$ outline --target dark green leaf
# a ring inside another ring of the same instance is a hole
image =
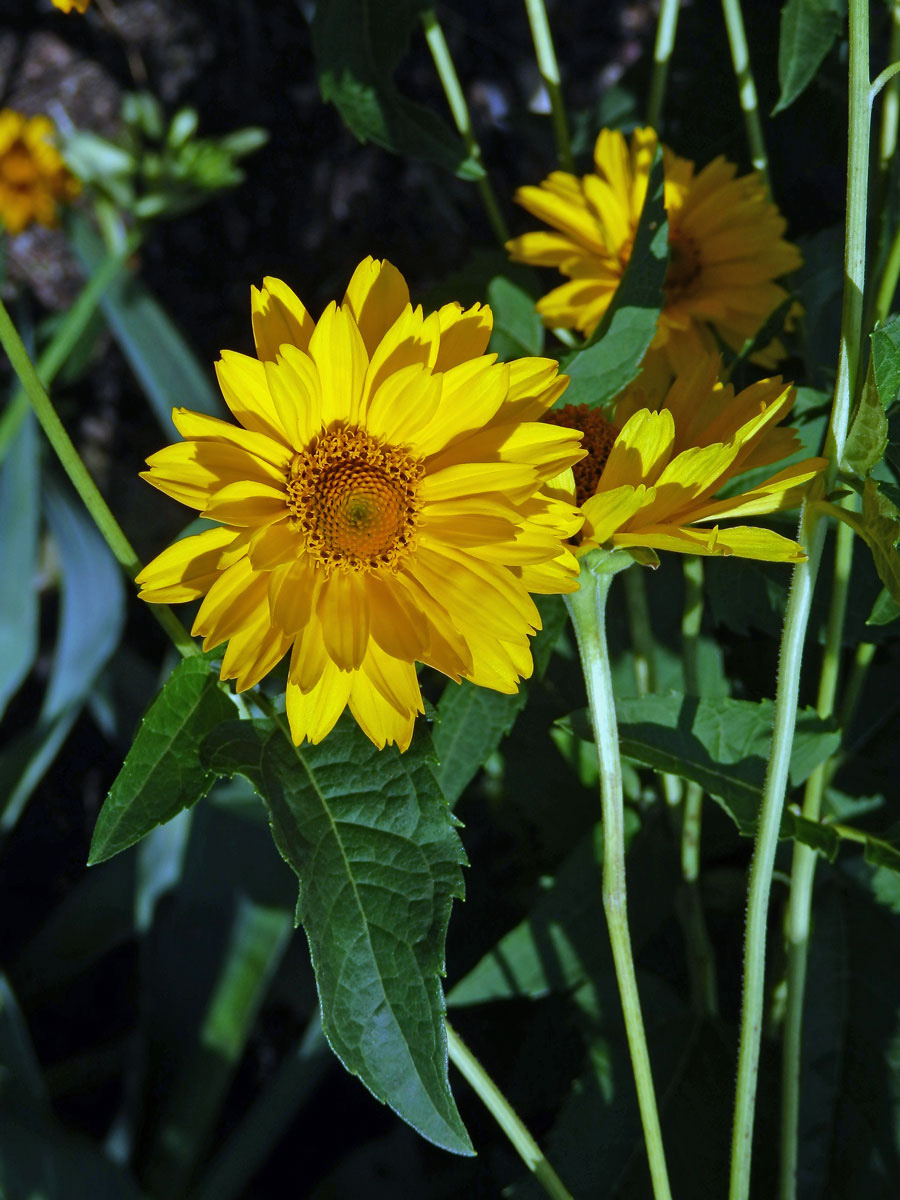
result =
[[[885,410],[870,374],[862,391],[860,402],[851,424],[841,460],[841,468],[863,480],[883,457],[888,440],[888,424]]]
[[[628,265],[604,319],[592,337],[590,346],[562,360],[562,368],[571,379],[560,403],[599,406],[620,393],[638,375],[641,361],[654,336],[663,301],[663,287],[669,262],[668,225],[664,204],[664,180],[661,150],[657,149],[650,172],[646,197]]]
[[[781,93],[772,115],[784,110],[800,95],[810,82],[842,29],[846,8],[846,0],[788,0],[782,11],[778,59],[778,71]]]
[[[756,702],[726,698],[698,699],[675,693],[617,700],[617,712],[621,753],[641,765],[680,776],[697,783],[720,802],[743,835],[754,836],[763,791],[773,723],[773,706],[770,701]],[[795,787],[840,746],[840,734],[812,710],[802,710],[798,716],[790,767],[791,782]],[[807,822],[787,810],[782,821],[782,837],[796,838],[832,856],[836,849],[839,835],[830,827]],[[590,736],[585,715],[573,714],[572,722],[576,732]]]
[[[277,846],[300,880],[298,915],[307,932],[318,986],[326,1035],[345,1066],[425,1137],[456,1153],[473,1153],[449,1089],[441,987],[446,929],[453,898],[462,896],[464,852],[432,770],[433,752],[429,738],[418,737],[408,752],[377,751],[348,717],[318,746],[292,747],[281,729],[266,722],[232,722],[209,735],[203,754],[208,765],[220,774],[242,773],[251,780],[266,804]]]
[[[5,976],[0,973],[0,1104],[49,1111],[49,1100],[38,1060],[16,997]]]
[[[883,588],[872,607],[871,612],[865,624],[875,626],[881,626],[889,624],[900,616],[900,605],[893,598],[887,588]]]
[[[848,523],[866,543],[871,552],[878,576],[894,601],[900,605],[900,552],[896,549],[900,535],[900,511],[886,493],[886,485],[880,485],[872,477],[868,477],[863,488],[862,513],[857,513],[845,508],[832,508],[832,512]]]
[[[494,323],[489,349],[497,354],[502,362],[522,356],[538,356],[542,354],[544,338],[543,324],[536,310],[534,298],[502,275],[491,280],[487,290],[487,299],[493,313]]]
[[[882,404],[887,411],[894,404],[900,394],[900,316],[894,316],[878,328],[871,334],[872,352],[872,360],[877,390]]]
[[[199,760],[199,748],[206,734],[235,715],[234,706],[218,685],[218,679],[206,657],[196,656],[180,661],[144,718],[133,745],[97,818],[88,861],[92,864],[100,863],[130,846],[206,794],[216,775]]]
[[[0,1194],[10,1200],[99,1200],[140,1200],[140,1191],[124,1170],[104,1156],[101,1150],[86,1140],[70,1134],[54,1123],[38,1124],[21,1112],[14,1110],[0,1116]]]
[[[432,162],[466,179],[482,178],[484,170],[470,157],[460,137],[434,113],[402,96],[393,81],[394,72],[418,23],[419,13],[431,6],[418,0],[394,0],[389,4],[378,4],[373,0],[319,0],[312,22],[313,43],[322,99],[335,104],[348,127],[361,142],[372,142],[392,152]]]
[[[40,490],[37,436],[33,417],[27,413],[0,468],[0,556],[4,565],[0,577],[0,716],[29,671],[37,650],[38,597],[35,584],[39,526]]]
[[[110,284],[100,304],[114,337],[143,389],[156,417],[166,434],[172,433],[171,413],[174,406],[180,406],[218,416],[225,416],[225,408],[212,382],[213,372],[200,366],[188,345],[160,304],[143,285],[137,275],[117,278]],[[74,245],[87,270],[93,273],[105,259],[102,244],[84,220],[76,219],[72,223]]]

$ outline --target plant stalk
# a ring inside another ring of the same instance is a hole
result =
[[[680,4],[680,0],[661,0],[656,36],[654,47],[653,68],[648,106],[648,124],[660,135],[663,123],[663,112],[669,65],[673,51]]]
[[[625,862],[624,815],[621,763],[605,623],[606,603],[613,572],[622,568],[607,560],[607,572],[594,574],[583,561],[579,591],[565,596],[574,627],[588,695],[590,713],[598,755],[603,831],[602,893],[648,1158],[655,1200],[672,1200],[648,1050],[641,1010],[628,925]],[[623,567],[631,563],[624,557]]]
[[[508,1138],[528,1169],[553,1200],[574,1200],[517,1114],[478,1060],[448,1022],[446,1028],[449,1057],[476,1092]]]
[[[826,529],[814,503],[805,504],[801,517],[799,539],[809,558],[794,569],[783,632],[776,698],[772,747],[750,873],[743,976],[744,990],[741,1019],[729,1199],[747,1200],[750,1189],[754,1111],[764,1004],[765,956],[768,905],[796,717],[802,660],[811,602]],[[864,288],[868,169],[870,129],[868,0],[850,0],[848,179],[841,332],[837,377],[825,452],[830,461],[823,482],[813,486],[817,497],[832,486],[844,446],[858,377]]]
[[[557,148],[558,161],[562,170],[574,174],[575,166],[572,152],[566,111],[562,95],[559,69],[544,0],[524,0],[530,26],[540,73],[548,93]]]
[[[753,166],[764,178],[767,188],[771,192],[767,157],[754,78],[750,64],[749,53],[740,0],[722,0],[723,11],[732,58]]]
[[[480,145],[475,136],[467,103],[442,29],[433,10],[426,10],[420,15],[427,43],[444,90],[453,119],[470,156],[482,169],[485,173],[475,181],[481,200],[493,232],[502,246],[509,239],[510,234],[484,164]]]

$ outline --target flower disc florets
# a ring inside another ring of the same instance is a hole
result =
[[[291,462],[287,485],[287,506],[292,515],[291,526],[303,535],[306,549],[329,575],[333,569],[354,570],[397,569],[405,556],[413,549],[420,503],[416,487],[424,472],[424,465],[405,448],[382,445],[363,430],[341,427],[320,435],[309,450],[297,454]]]

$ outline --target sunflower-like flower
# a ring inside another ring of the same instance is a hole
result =
[[[749,469],[773,465],[798,448],[795,430],[776,424],[792,407],[795,389],[776,378],[759,381],[735,395],[731,386],[716,384],[716,359],[701,361],[690,375],[676,379],[658,410],[635,407],[633,396],[619,402],[613,421],[586,405],[561,407],[548,414],[547,421],[583,431],[588,456],[550,483],[549,493],[578,503],[585,518],[575,553],[582,554],[594,548],[639,547],[704,555],[730,555],[767,561],[801,562],[805,556],[799,544],[769,529],[742,525],[720,528],[720,520],[758,516],[799,505],[811,481],[825,467],[827,459],[812,457],[790,466],[738,494],[716,498],[726,484]]]
[[[153,603],[203,599],[193,627],[209,649],[228,640],[221,673],[241,690],[254,685],[292,649],[285,705],[294,740],[321,741],[347,705],[372,742],[408,747],[416,714],[423,711],[415,663],[427,663],[452,678],[511,693],[533,667],[528,638],[541,624],[529,592],[561,593],[577,588],[577,561],[564,544],[579,528],[582,518],[569,502],[538,494],[547,479],[582,458],[579,433],[538,422],[567,385],[553,360],[529,358],[503,364],[485,352],[493,323],[488,307],[450,304],[427,316],[411,305],[404,277],[390,264],[367,259],[356,269],[341,305],[331,304],[316,323],[290,288],[274,278],[252,292],[252,320],[258,359],[225,350],[216,366],[223,395],[239,426],[181,408],[173,412],[174,423],[186,440],[150,456],[148,482],[221,525],[171,545],[139,574],[143,598]]]
[[[0,111],[0,222],[12,236],[21,232],[33,221],[48,226],[56,225],[58,204],[70,201],[80,190],[80,184],[68,170],[53,141],[55,129],[49,117],[42,115],[29,117],[9,108]]]
[[[53,6],[65,13],[70,13],[73,9],[82,14],[86,12],[91,0],[51,0]]]
[[[755,335],[767,318],[789,295],[775,280],[801,266],[799,250],[782,238],[787,224],[768,196],[764,181],[758,173],[737,177],[737,167],[719,156],[696,174],[694,164],[663,147],[665,204],[669,225],[670,262],[665,282],[665,302],[648,358],[661,355],[674,374],[688,367],[698,353],[717,351],[716,336],[736,351]],[[657,137],[651,128],[635,130],[629,146],[620,131],[601,130],[594,147],[595,172],[580,178],[557,170],[539,185],[519,188],[515,199],[557,232],[532,231],[506,243],[512,259],[533,265],[556,267],[570,280],[545,295],[536,306],[546,324],[591,333],[603,319],[628,263],[645,198]],[[768,368],[774,367],[783,350],[776,341],[753,359]]]

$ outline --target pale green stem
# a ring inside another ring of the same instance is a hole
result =
[[[627,916],[623,788],[615,709],[605,625],[606,602],[612,574],[594,574],[583,564],[579,590],[565,597],[574,627],[585,680],[599,766],[603,837],[602,896],[616,973],[655,1200],[670,1200],[671,1195],[648,1050],[640,1005]]]
[[[802,1024],[811,922],[812,896],[817,853],[808,846],[794,842],[786,928],[787,952],[787,989],[782,1066],[780,1200],[794,1200],[796,1193],[802,1035]],[[817,712],[824,721],[832,716],[837,691],[844,626],[852,563],[854,532],[848,525],[839,522],[836,534],[834,574],[817,702]],[[806,782],[802,812],[804,817],[813,822],[820,821],[824,794],[828,776],[828,762],[823,762],[815,768]]]
[[[845,686],[838,718],[839,726],[845,735],[849,730],[876,648],[873,642],[863,642],[858,645],[851,670]]]
[[[768,171],[768,161],[762,129],[755,84],[750,62],[740,0],[722,0],[723,10],[734,69],[738,85],[740,105],[743,113],[753,166],[762,174],[767,186],[771,192]]]
[[[659,135],[663,124],[663,111],[669,64],[674,46],[675,37],[680,5],[680,0],[661,0],[654,50],[653,68],[648,106],[648,123]]]
[[[61,422],[13,324],[4,305],[0,301],[0,341],[43,429],[62,466],[85,505],[112,553],[132,579],[139,573],[142,565],[86,468]],[[179,651],[186,656],[200,653],[199,648],[170,608],[164,605],[154,605],[150,608]]]
[[[889,314],[900,277],[900,222],[898,222],[884,267],[878,285],[874,305],[874,321],[883,322]]]
[[[882,71],[871,84],[870,91],[870,99],[873,103],[879,92],[889,84],[889,82],[900,74],[900,62],[893,62]]]
[[[633,657],[633,671],[637,693],[642,696],[656,692],[658,680],[657,676],[656,645],[652,629],[648,599],[642,570],[626,571],[624,578],[626,597],[626,612]],[[679,804],[682,795],[681,780],[676,776],[665,773],[661,775],[666,802],[671,805]]]
[[[575,166],[571,148],[567,116],[561,90],[560,74],[546,10],[543,0],[525,0],[526,8],[540,73],[548,93],[556,141],[559,165],[565,172],[574,173]]]
[[[453,119],[470,156],[485,173],[475,182],[491,227],[500,244],[504,245],[510,236],[500,206],[483,162],[481,148],[474,134],[469,111],[443,31],[433,10],[425,10],[421,15],[424,33],[448,102]]]
[[[800,674],[811,601],[822,548],[824,526],[815,503],[804,506],[798,537],[809,558],[795,567],[788,600],[779,667],[772,746],[750,874],[743,979],[744,984],[731,1167],[730,1200],[747,1200],[750,1187],[754,1114],[764,1003],[765,957],[768,904],[796,719]],[[861,318],[865,279],[865,247],[869,144],[870,137],[868,0],[850,0],[849,113],[847,206],[840,349],[834,399],[825,449],[830,460],[822,486],[826,492],[833,482],[846,439],[862,338]]]
[[[517,1114],[478,1060],[448,1023],[446,1027],[449,1058],[476,1092],[497,1122],[528,1169],[553,1200],[572,1200],[572,1197]]]
[[[716,972],[713,950],[708,933],[699,885],[700,849],[702,822],[703,790],[696,782],[689,782],[685,790],[681,829],[681,862],[683,882],[680,897],[682,920],[687,942],[688,966],[694,1010],[702,1017],[716,1015],[718,1011]],[[684,555],[683,564],[685,594],[682,621],[682,645],[685,691],[687,695],[700,696],[699,645],[703,611],[703,563],[700,557]]]

